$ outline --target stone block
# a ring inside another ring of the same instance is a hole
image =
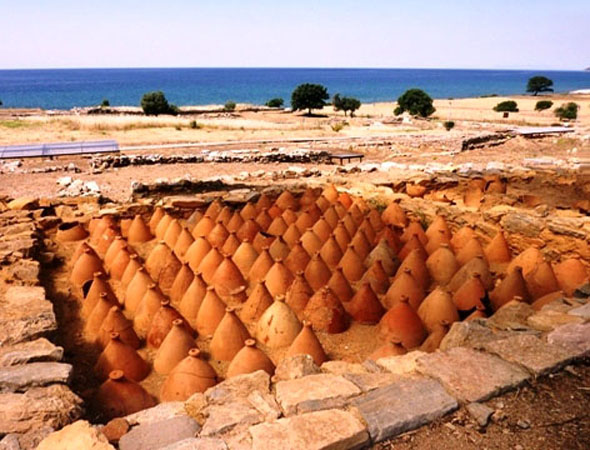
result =
[[[263,416],[254,408],[250,405],[244,402],[236,402],[219,405],[211,405],[205,408],[202,412],[206,418],[201,432],[201,436],[209,437],[231,431],[238,426],[249,426],[259,423],[263,420]]]
[[[215,438],[189,438],[167,446],[160,450],[227,450],[228,448],[226,444],[223,440]]]
[[[40,338],[33,341],[21,343],[4,347],[0,347],[0,368],[33,362],[50,361],[61,361],[63,357],[64,348],[56,346],[48,340],[44,338]]]
[[[319,367],[315,364],[312,357],[306,354],[283,358],[279,363],[276,368],[273,380],[279,381],[295,379],[310,375],[319,373],[320,371]]]
[[[132,429],[119,440],[119,450],[157,450],[189,438],[194,438],[201,429],[200,425],[190,417],[186,416],[181,416],[157,422],[153,422],[137,426]]]
[[[364,425],[350,413],[345,411],[332,409],[332,410],[319,411],[288,418],[280,419],[273,423],[263,423],[249,428],[252,439],[252,448],[258,450],[275,450],[279,449],[300,450],[334,450],[359,449],[369,444],[369,436]]]
[[[32,286],[38,285],[39,283],[40,266],[39,262],[31,259],[21,259],[6,267],[5,271],[7,279],[11,279],[21,284]]]
[[[521,365],[530,371],[533,375],[538,376],[555,371],[566,365],[574,359],[576,355],[562,347],[555,345],[549,344],[534,336],[530,335],[519,335],[514,337],[487,343],[484,347],[485,350],[496,355],[509,362]]]
[[[351,363],[343,361],[327,361],[322,364],[320,368],[322,372],[337,375],[342,375],[346,373],[353,373],[358,374],[369,373],[369,370],[361,364],[357,363]]]
[[[363,392],[368,392],[381,387],[387,386],[400,380],[400,379],[409,378],[409,375],[400,375],[388,373],[369,373],[367,374],[343,374],[342,376],[349,381],[353,383]]]
[[[531,377],[525,370],[513,364],[507,362],[493,355],[462,347],[457,347],[444,352],[436,352],[419,358],[417,362],[418,370],[425,375],[432,377],[440,381],[450,394],[464,403],[483,401],[519,386]]]
[[[447,393],[440,383],[432,379],[424,377],[417,377],[412,379],[401,379],[390,385],[374,390],[355,399],[352,403],[358,410],[363,419],[368,425],[369,433],[373,442],[378,442],[416,428],[437,419],[458,408],[457,401]]]
[[[276,384],[276,398],[285,415],[301,414],[307,412],[340,407],[344,405],[353,397],[360,394],[361,390],[355,385],[342,376],[327,374],[317,374],[293,380],[286,381],[282,381]]]
[[[560,326],[547,335],[547,339],[549,343],[563,347],[574,354],[578,357],[585,357],[590,355],[590,323],[585,323],[581,324],[576,323]]]
[[[542,331],[551,331],[563,325],[568,324],[582,323],[584,320],[582,317],[568,314],[567,313],[551,310],[542,309],[541,311],[531,316],[527,320],[527,324],[533,328]]]
[[[78,421],[59,430],[46,437],[38,446],[36,450],[77,450],[81,449],[104,450],[116,450],[108,441],[107,438],[94,427],[86,421]]]
[[[232,402],[248,397],[252,392],[257,391],[264,393],[270,393],[270,376],[263,369],[253,373],[235,376],[224,381],[209,389],[205,393],[205,397],[208,403],[215,404],[220,404]]]
[[[175,402],[165,402],[151,408],[143,410],[125,417],[130,426],[147,424],[155,422],[159,422],[164,420],[187,415],[184,403],[179,401]]]
[[[534,309],[528,303],[517,301],[511,301],[494,313],[487,321],[487,326],[509,331],[516,330],[528,330],[527,319],[534,313]]]
[[[416,363],[417,359],[427,354],[424,352],[416,350],[417,351],[412,351],[404,355],[381,358],[376,361],[376,364],[384,370],[390,373],[400,375],[408,375],[416,373]]]
[[[70,380],[73,368],[70,364],[59,363],[55,362],[38,362],[34,363],[0,368],[0,392],[22,392],[34,387],[42,387],[58,383],[67,384]]]
[[[495,410],[481,403],[473,402],[465,406],[470,415],[473,417],[480,427],[486,427],[488,424],[491,417]]]
[[[571,315],[582,317],[583,319],[588,320],[590,319],[590,302],[586,304],[575,308],[570,310],[569,313]]]

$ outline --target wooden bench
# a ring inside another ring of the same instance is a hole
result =
[[[342,165],[344,164],[344,161],[349,162],[354,159],[358,158],[360,163],[364,157],[364,155],[363,154],[353,153],[343,153],[339,154],[331,154],[329,158],[331,163],[335,160],[339,160],[341,166]]]

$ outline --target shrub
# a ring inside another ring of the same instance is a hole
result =
[[[444,128],[448,131],[449,131],[454,128],[455,124],[455,122],[453,121],[445,121],[443,124]]]
[[[283,98],[273,98],[266,102],[265,106],[273,108],[282,108],[284,104],[284,102]]]
[[[555,114],[559,119],[564,120],[576,120],[577,116],[579,105],[573,102],[569,102],[560,106],[560,107],[555,109]]]
[[[342,97],[341,98],[339,94],[335,94],[333,98],[333,104],[335,111],[340,111],[340,110],[344,111],[346,117],[348,111],[352,112],[351,113],[351,117],[354,117],[354,112],[360,108],[361,104],[360,100],[350,97]]]
[[[154,91],[144,94],[141,100],[141,106],[143,110],[146,115],[151,115],[168,114],[177,115],[179,111],[177,106],[169,104],[163,92],[161,91]]]
[[[519,111],[518,106],[516,102],[511,100],[507,100],[499,103],[493,108],[494,111],[499,112],[517,112]]]
[[[536,111],[541,111],[549,109],[553,106],[553,102],[549,100],[541,100],[536,103],[535,108]]]
[[[553,81],[543,76],[534,76],[528,80],[527,87],[527,92],[532,92],[536,96],[540,92],[553,92],[552,85],[553,87]]]
[[[191,122],[190,120],[189,127],[192,129],[199,129],[203,127],[195,121],[197,120],[192,120]]]
[[[433,100],[427,93],[419,89],[409,89],[397,99],[398,106],[394,111],[394,115],[399,115],[406,111],[415,116],[427,117],[433,114],[436,110],[433,105]]]
[[[311,111],[314,109],[320,109],[327,105],[325,101],[329,99],[329,95],[326,87],[316,84],[305,83],[296,87],[291,96],[291,106],[293,111],[304,110],[308,110],[308,115],[311,115]]]
[[[236,107],[236,103],[235,102],[230,100],[226,102],[223,109],[225,110],[223,111],[230,112],[235,111]]]
[[[331,125],[331,129],[336,132],[337,132],[341,131],[344,127],[350,125],[346,122],[336,122]]]
[[[106,98],[102,100],[101,105],[102,108],[110,107],[110,103],[108,99],[107,100]]]

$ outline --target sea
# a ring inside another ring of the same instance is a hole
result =
[[[99,105],[105,98],[114,106],[136,106],[145,92],[162,90],[170,102],[180,106],[222,104],[230,100],[239,103],[262,104],[274,97],[283,98],[288,107],[291,93],[296,86],[302,83],[318,83],[327,87],[331,96],[337,93],[358,98],[364,103],[394,101],[406,90],[414,87],[423,89],[434,98],[460,98],[493,95],[513,95],[525,93],[527,80],[534,75],[543,75],[553,80],[556,93],[590,88],[590,71],[473,70],[451,69],[368,69],[294,68],[137,68],[117,69],[68,69],[0,70],[0,98],[4,107],[23,108],[66,109]]]

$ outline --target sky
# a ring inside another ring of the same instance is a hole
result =
[[[312,0],[45,0],[0,0],[0,68],[179,67],[291,67],[456,68],[579,70],[590,66],[590,0]]]

